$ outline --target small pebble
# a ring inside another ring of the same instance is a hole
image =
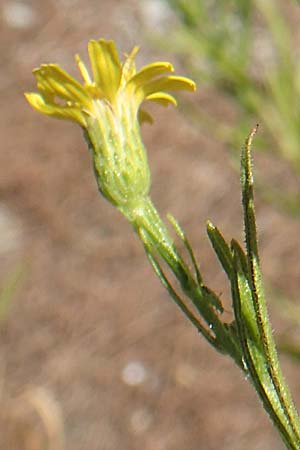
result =
[[[138,361],[132,361],[127,363],[127,365],[123,368],[122,373],[122,379],[124,383],[129,385],[132,386],[136,386],[141,384],[144,383],[147,377],[147,371],[142,363]]]
[[[29,5],[23,2],[8,2],[2,5],[2,17],[4,21],[9,27],[19,29],[26,29],[32,27],[36,23],[37,19],[37,15],[34,9]]]
[[[145,25],[153,29],[160,30],[164,30],[171,17],[171,11],[165,1],[159,0],[144,0],[139,3],[140,9],[142,16],[143,22],[144,20]]]
[[[22,232],[21,225],[18,220],[10,210],[4,205],[0,203],[0,254],[16,250],[21,246],[22,240]]]

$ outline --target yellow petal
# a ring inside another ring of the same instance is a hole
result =
[[[173,72],[174,68],[171,63],[165,62],[156,62],[145,66],[140,70],[130,79],[128,84],[133,85],[133,84],[137,87],[141,86],[151,81],[153,78],[168,72]]]
[[[122,67],[122,75],[120,84],[123,85],[134,76],[136,72],[135,61],[135,57],[140,47],[136,46],[135,46],[131,52],[127,57]]]
[[[102,91],[100,87],[96,86],[94,82],[93,84],[88,85],[87,84],[86,89],[89,93],[92,98],[97,99],[101,99],[105,97],[105,95],[103,91]]]
[[[192,80],[185,77],[175,76],[168,76],[166,77],[162,77],[158,79],[148,83],[140,87],[144,95],[144,98],[146,98],[150,95],[160,91],[179,90],[196,91],[196,85]]]
[[[171,95],[163,92],[156,92],[156,93],[148,95],[145,100],[149,100],[154,101],[164,106],[168,106],[170,103],[176,106],[177,106],[177,101],[174,96]]]
[[[86,127],[86,122],[84,114],[76,107],[68,107],[70,106],[62,107],[54,104],[50,104],[46,102],[42,95],[35,93],[24,93],[25,97],[32,107],[36,109],[37,111],[47,115],[56,117],[62,119],[71,120],[76,122],[80,124],[81,126]]]
[[[106,96],[110,101],[114,100],[116,94],[120,84],[122,70],[117,51],[113,41],[98,40],[100,41],[90,40],[88,46],[88,50],[94,77],[95,84],[101,88]]]
[[[61,98],[72,102],[77,101],[85,105],[89,105],[89,99],[86,91],[84,87],[76,80],[72,77],[66,72],[57,65],[53,64],[43,65],[40,68],[33,71],[38,81],[38,88],[41,89],[41,88],[51,93],[56,95]]]
[[[83,79],[86,84],[91,84],[92,82],[88,71],[85,65],[78,54],[76,54],[75,57],[75,59],[77,63],[79,69]]]
[[[138,112],[138,119],[140,124],[145,123],[153,124],[153,119],[151,115],[146,111],[142,109],[141,108]]]

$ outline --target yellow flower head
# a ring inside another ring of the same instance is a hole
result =
[[[150,186],[150,174],[145,151],[140,135],[139,124],[143,121],[152,121],[151,116],[140,108],[143,101],[150,100],[166,105],[171,103],[176,105],[175,97],[164,91],[177,90],[195,91],[195,83],[188,78],[170,75],[175,69],[169,62],[156,62],[145,66],[136,72],[135,59],[138,48],[134,48],[122,64],[119,58],[114,42],[101,39],[89,41],[88,50],[93,76],[92,80],[86,67],[77,54],[76,59],[83,80],[82,84],[67,73],[56,64],[46,64],[34,70],[39,93],[29,93],[25,94],[28,101],[35,109],[44,114],[77,122],[84,128],[85,137],[92,152],[95,172],[99,188],[104,196],[128,215],[128,210],[132,211],[143,197],[148,194]]]
[[[36,77],[39,93],[29,93],[25,95],[30,104],[39,112],[56,117],[76,121],[84,127],[88,127],[88,116],[96,116],[99,111],[99,104],[104,104],[106,108],[111,108],[115,115],[121,116],[125,107],[131,109],[131,114],[138,115],[140,121],[152,121],[151,116],[140,108],[141,103],[146,100],[154,101],[166,105],[170,103],[177,105],[176,99],[164,91],[181,90],[194,91],[196,87],[193,81],[185,77],[170,75],[174,70],[172,64],[167,62],[156,62],[145,66],[136,72],[134,60],[139,47],[134,48],[122,65],[114,42],[101,39],[99,40],[91,40],[88,45],[88,50],[93,76],[92,80],[86,67],[78,55],[75,56],[83,81],[83,85],[56,64],[44,64],[39,68],[33,71]]]

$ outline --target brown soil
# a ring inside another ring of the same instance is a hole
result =
[[[14,2],[3,0],[0,33],[1,70],[0,75],[1,102],[0,253],[2,282],[21,263],[24,274],[0,332],[1,368],[0,448],[4,450],[120,450],[272,450],[282,449],[282,445],[249,384],[229,359],[215,353],[184,319],[170,300],[151,270],[140,244],[125,220],[98,195],[89,157],[78,126],[38,116],[25,102],[22,92],[35,88],[31,70],[43,62],[57,62],[75,74],[73,53],[86,54],[87,41],[94,37],[113,38],[122,51],[128,51],[136,42],[142,45],[139,64],[151,60],[175,58],[149,46],[143,33],[160,27],[159,17],[150,15],[149,2],[106,0],[32,0],[27,2],[36,15],[30,25],[19,27],[9,22],[6,8]],[[205,220],[209,217],[224,230],[226,236],[242,239],[242,227],[238,175],[233,168],[227,150],[205,133],[199,132],[186,121],[179,110],[155,108],[156,124],[143,128],[153,175],[153,197],[162,215],[171,212],[182,223],[195,247],[207,279],[226,299],[227,289],[205,235]],[[298,300],[300,239],[298,222],[259,200],[257,207],[263,266],[268,284],[286,292],[291,299]],[[234,117],[225,102],[204,86],[196,96],[196,101],[212,113]],[[284,369],[298,403],[300,398],[299,365],[284,357]],[[278,162],[260,154],[257,159],[258,167],[274,177],[279,175]],[[272,306],[272,321],[281,333],[288,327],[276,309]],[[288,183],[291,175],[286,170],[280,176],[280,184]]]

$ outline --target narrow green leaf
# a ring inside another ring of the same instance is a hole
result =
[[[220,299],[214,291],[204,285],[203,278],[201,275],[194,253],[187,237],[185,233],[175,218],[170,214],[167,215],[168,219],[173,226],[177,234],[183,242],[186,248],[192,262],[196,275],[197,281],[203,297],[205,298],[205,300],[220,312],[223,313],[224,309]]]
[[[203,283],[203,279],[200,272],[194,253],[187,237],[185,233],[175,218],[170,214],[168,214],[167,217],[170,222],[173,226],[176,232],[179,237],[183,242],[186,248],[192,262],[195,272],[198,283],[200,287]]]
[[[300,425],[297,412],[292,400],[291,395],[282,374],[272,333],[271,325],[268,316],[268,312],[263,287],[259,261],[257,237],[256,224],[254,205],[252,164],[251,157],[251,147],[253,138],[257,131],[258,126],[255,126],[247,138],[241,157],[241,169],[242,199],[244,214],[245,235],[248,265],[251,276],[250,278],[251,282],[250,286],[252,299],[259,336],[262,344],[262,349],[265,360],[265,364],[267,368],[277,395],[277,400],[283,409],[283,417],[281,421],[288,420],[289,435],[293,436],[293,440],[300,447]]]
[[[233,272],[233,267],[232,254],[230,249],[224,238],[218,228],[213,225],[210,221],[207,221],[207,233],[214,250],[221,264],[229,279],[231,279]]]
[[[232,280],[232,295],[236,322],[239,339],[243,350],[243,361],[248,371],[254,386],[263,403],[265,409],[280,433],[288,449],[296,450],[298,447],[293,446],[295,436],[294,431],[285,412],[284,408],[276,390],[270,373],[268,364],[265,358],[263,350],[252,338],[250,330],[245,321],[245,317],[249,312],[247,312],[248,304],[252,302],[252,295],[248,288],[244,289],[247,284],[247,278],[243,272],[242,267],[242,263],[239,256],[239,252],[233,242],[234,266],[234,271],[235,275]],[[256,320],[252,316],[251,321]]]
[[[236,260],[238,257],[238,268],[235,262],[235,268],[234,273],[238,278],[238,282],[239,294],[241,298],[241,311],[240,313],[243,326],[247,328],[247,332],[249,336],[258,347],[262,348],[260,340],[260,336],[257,325],[255,312],[253,302],[247,267],[245,268],[245,255],[239,244],[234,240],[232,240],[231,247]],[[236,304],[233,301],[233,308],[235,312]]]
[[[234,250],[238,253],[241,265],[243,272],[249,283],[250,285],[251,281],[251,275],[249,269],[247,257],[244,250],[243,249],[239,243],[234,239],[232,239],[231,244],[231,248],[235,247],[234,248]]]
[[[145,246],[146,253],[149,260],[153,268],[163,285],[166,289],[171,297],[177,305],[189,320],[211,345],[213,345],[216,349],[220,351],[216,341],[215,337],[211,335],[209,331],[202,325],[190,309],[186,306],[184,302],[179,296],[173,288],[163,271],[160,265],[149,249]]]
[[[224,311],[224,308],[220,299],[216,293],[214,291],[203,284],[200,287],[202,294],[206,301],[208,302],[221,313],[225,312]]]

